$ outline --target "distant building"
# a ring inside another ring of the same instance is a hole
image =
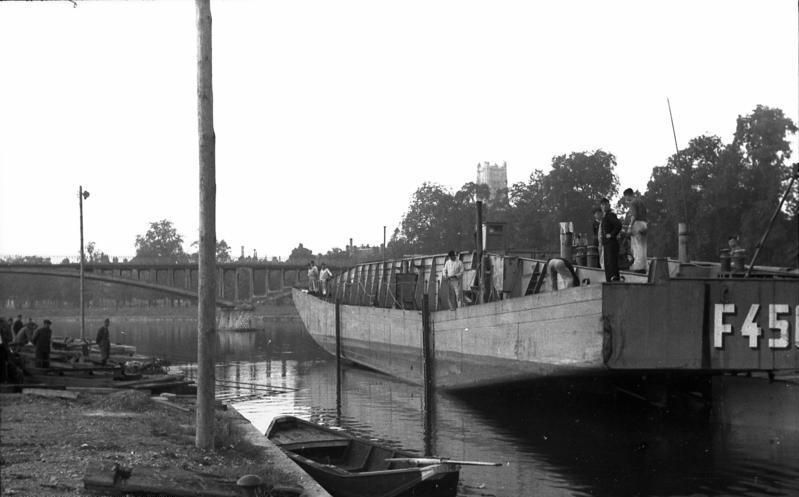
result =
[[[487,162],[477,164],[477,176],[476,183],[488,185],[490,191],[490,195],[488,199],[478,199],[488,201],[497,199],[498,191],[503,189],[507,190],[508,186],[507,175],[507,163],[503,162],[502,166],[495,164],[491,164]]]

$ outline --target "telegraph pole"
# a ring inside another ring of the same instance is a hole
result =
[[[198,296],[197,402],[195,446],[201,449],[212,449],[214,441],[215,369],[216,326],[215,313],[216,300],[215,207],[215,135],[213,125],[212,53],[212,20],[209,0],[196,0],[198,41],[197,67],[199,153],[200,220],[199,235]]]
[[[82,341],[85,341],[85,316],[84,285],[84,266],[85,262],[84,247],[83,222],[83,200],[89,197],[89,192],[82,189],[82,184],[79,187],[79,200],[80,222],[80,286],[80,312],[81,332],[80,337]]]

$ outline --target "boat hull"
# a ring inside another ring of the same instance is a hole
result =
[[[289,454],[294,461],[334,497],[452,497],[456,495],[459,476],[457,472],[450,472],[434,475],[425,480],[415,479],[409,480],[406,475],[396,474],[392,475],[387,472],[380,472],[383,474],[361,475],[353,477],[341,477],[320,469],[318,465],[308,464]],[[397,492],[395,488],[411,486],[411,488]]]
[[[334,497],[452,497],[456,496],[460,465],[443,462],[419,466],[406,459],[415,458],[413,454],[360,439],[339,430],[334,430],[291,416],[282,416],[274,419],[266,432],[266,436],[279,447]]]
[[[433,312],[431,318],[435,352],[434,371],[436,386],[443,388],[462,388],[524,380],[543,376],[594,373],[606,370],[603,360],[604,335],[602,324],[602,286],[594,285],[492,302],[476,306]],[[343,359],[419,384],[423,383],[423,334],[421,313],[417,311],[362,306],[340,305],[341,354]],[[295,289],[293,296],[295,304],[308,331],[318,344],[332,354],[336,353],[335,304]]]

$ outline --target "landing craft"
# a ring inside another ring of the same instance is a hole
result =
[[[692,263],[661,259],[650,259],[647,274],[622,272],[623,282],[605,283],[602,269],[567,263],[559,258],[547,260],[487,252],[457,254],[464,266],[463,288],[467,305],[453,310],[447,309],[447,283],[441,281],[445,254],[357,265],[334,278],[329,296],[325,298],[295,289],[292,298],[307,329],[318,345],[335,356],[338,342],[341,358],[419,385],[424,382],[425,351],[429,355],[436,387],[455,389],[507,383],[543,377],[579,375],[668,373],[715,374],[734,372],[764,372],[770,375],[799,370],[799,270],[760,267],[726,271],[718,263]],[[429,347],[425,350],[425,332],[430,333]]]

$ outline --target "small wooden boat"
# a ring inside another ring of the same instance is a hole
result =
[[[456,495],[460,465],[446,462],[419,465],[413,462],[417,456],[353,437],[345,432],[330,429],[290,416],[274,418],[265,435],[279,447],[334,497],[451,497]]]

